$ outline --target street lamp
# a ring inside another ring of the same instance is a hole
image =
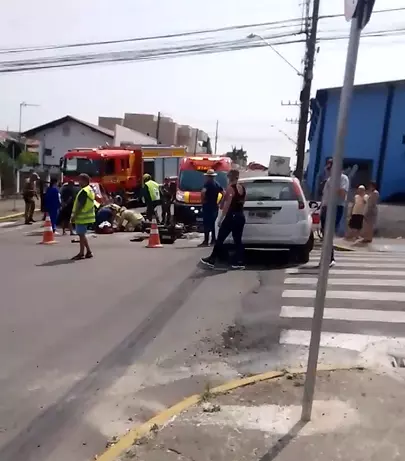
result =
[[[19,190],[19,184],[17,184],[19,180],[19,176],[17,175],[18,171],[17,172],[16,162],[15,147],[13,144],[12,149],[12,155],[14,175],[15,189],[13,211],[16,211],[16,197]],[[21,144],[22,136],[22,116],[23,108],[28,107],[39,107],[39,104],[31,104],[24,101],[20,103],[19,108],[19,121],[18,138],[19,144]],[[24,146],[24,152],[26,149],[26,140]]]
[[[19,136],[21,139],[22,125],[22,116],[23,108],[28,107],[39,107],[39,105],[37,104],[31,104],[26,102],[22,102],[20,103],[19,116]]]
[[[295,71],[298,76],[303,77],[303,73],[301,72],[292,64],[279,52],[277,50],[271,43],[262,36],[261,35],[250,33],[247,37],[247,39],[258,39],[264,43],[270,48],[288,65]]]

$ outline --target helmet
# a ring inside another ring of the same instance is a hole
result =
[[[143,180],[146,181],[151,180],[151,175],[147,173],[143,175]]]

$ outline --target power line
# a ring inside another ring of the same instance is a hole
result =
[[[165,46],[157,48],[89,53],[42,57],[7,61],[0,61],[0,73],[22,72],[24,71],[63,68],[118,62],[126,63],[131,62],[147,61],[185,56],[191,56],[236,51],[267,46],[259,42],[252,42],[244,38],[231,40],[218,40],[204,43],[200,40],[195,43],[178,44],[177,46]],[[273,35],[268,37],[268,41],[273,45],[284,45],[304,42],[306,40],[299,37],[301,33],[297,29],[294,33],[288,32]],[[391,30],[377,30],[363,33],[364,38],[376,38],[398,36],[405,33],[405,27]],[[319,41],[331,41],[347,39],[346,35],[321,36]]]
[[[229,26],[218,28],[204,29],[178,33],[140,37],[123,39],[88,42],[79,42],[70,44],[54,45],[47,45],[35,47],[25,47],[4,49],[0,49],[0,54],[11,54],[38,51],[43,51],[81,47],[96,46],[148,41],[154,40],[187,37],[197,35],[243,30],[249,28],[267,27],[272,26],[275,28],[278,26],[283,27],[295,25],[299,25],[301,18],[294,18],[290,19],[269,22],[246,24]]]
[[[246,24],[229,26],[218,28],[205,29],[176,33],[121,39],[90,42],[79,42],[68,44],[54,45],[30,46],[0,49],[0,54],[12,54],[54,50],[97,46],[110,45],[166,39],[179,38],[214,33],[242,30],[249,28],[265,28],[263,27],[283,28],[295,25],[301,27],[301,32],[303,32],[302,27],[303,18],[294,18],[269,22]],[[373,11],[373,15],[380,13],[386,13],[404,11],[405,7],[400,8],[386,9]],[[333,15],[324,15],[319,17],[319,19],[331,19],[343,17],[343,14],[335,14]]]

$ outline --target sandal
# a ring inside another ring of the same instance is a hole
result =
[[[85,256],[85,259],[92,259],[94,256],[92,252],[88,252]]]

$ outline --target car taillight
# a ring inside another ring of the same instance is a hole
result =
[[[317,225],[320,224],[320,217],[319,213],[313,213],[312,216],[312,220],[313,224]]]
[[[298,208],[301,210],[305,208],[305,204],[304,197],[303,197],[301,189],[296,179],[293,182],[293,188],[297,198],[298,202]]]

